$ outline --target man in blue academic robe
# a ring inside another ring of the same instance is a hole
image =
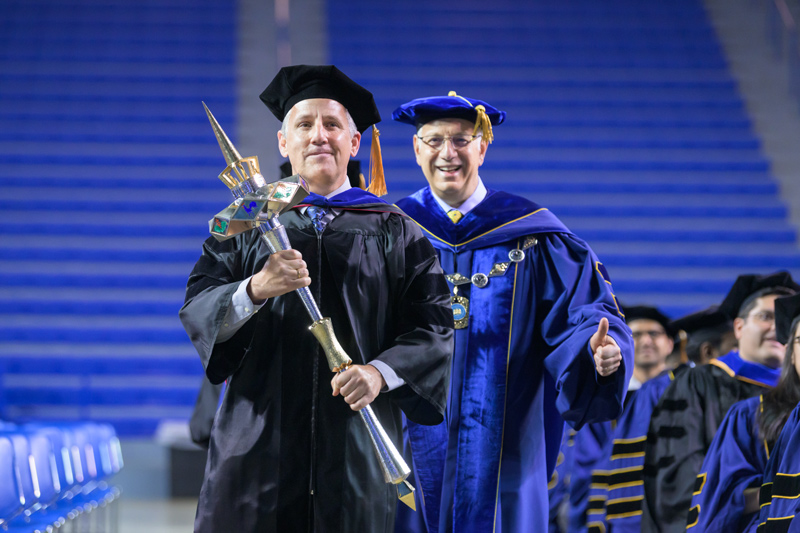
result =
[[[632,369],[632,338],[616,303],[607,271],[592,250],[549,211],[523,198],[487,188],[478,173],[493,137],[492,126],[502,123],[506,114],[481,101],[465,98],[452,92],[447,96],[417,99],[398,108],[392,118],[416,127],[413,143],[416,159],[430,185],[397,203],[420,226],[437,251],[449,284],[456,331],[446,423],[428,428],[409,421],[409,432],[419,497],[429,531],[547,531],[548,516],[547,484],[554,467],[565,420],[576,429],[590,422],[613,419],[619,415]]]

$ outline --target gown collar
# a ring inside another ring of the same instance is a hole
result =
[[[323,207],[345,208],[382,207],[388,211],[392,210],[390,205],[380,198],[360,188],[350,188],[346,190],[330,197],[330,198],[313,193],[309,193],[303,201],[295,206],[295,208],[305,207],[312,205]]]
[[[710,363],[724,370],[730,375],[742,381],[756,384],[765,387],[774,387],[777,383],[781,373],[781,368],[773,369],[763,365],[743,360],[736,349],[731,352],[712,361]]]
[[[431,194],[433,198],[442,210],[446,213],[453,209],[458,210],[463,215],[467,214],[485,199],[488,191],[479,176],[478,177],[478,183],[476,188],[472,195],[464,202],[456,208],[452,207],[434,193]]]
[[[571,234],[564,224],[548,210],[526,199],[500,191],[488,189],[485,199],[461,219],[458,224],[454,224],[438,205],[429,187],[425,187],[412,195],[399,201],[397,205],[421,227],[437,248],[447,248],[457,252],[488,246],[531,234],[557,232]]]

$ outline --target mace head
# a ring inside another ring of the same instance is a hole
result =
[[[227,167],[218,176],[221,181],[226,184],[236,198],[240,198],[258,189],[266,184],[265,180],[261,174],[257,156],[243,158],[236,149],[204,102],[203,104],[207,115],[226,161]]]
[[[307,184],[299,174],[265,185],[253,192],[238,198],[224,210],[217,214],[209,223],[209,230],[217,240],[224,240],[263,224],[270,228],[277,226],[279,216],[299,203],[308,195]]]
[[[204,108],[224,156],[228,166],[232,166],[242,158],[205,103],[203,102]]]

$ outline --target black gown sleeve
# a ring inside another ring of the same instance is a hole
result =
[[[202,254],[191,273],[187,285],[185,302],[179,313],[181,321],[200,357],[205,369],[208,380],[213,384],[220,384],[233,374],[240,364],[250,344],[255,320],[250,320],[230,339],[223,343],[215,344],[219,330],[231,304],[232,297],[241,282],[249,276],[244,273],[242,268],[243,260],[241,251],[256,232],[249,232],[219,243],[212,236],[205,241]]]
[[[454,320],[450,304],[450,293],[435,250],[416,225],[405,217],[393,217],[399,225],[395,246],[402,247],[403,252],[389,261],[391,275],[403,277],[397,288],[396,309],[397,324],[393,341],[376,358],[391,367],[407,384],[389,393],[394,402],[401,408],[409,419],[419,424],[434,425],[443,421],[449,383],[453,341]]]

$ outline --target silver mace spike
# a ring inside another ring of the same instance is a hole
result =
[[[220,241],[257,227],[271,254],[291,248],[285,228],[279,221],[279,215],[294,206],[308,195],[307,184],[299,175],[267,184],[261,175],[257,157],[242,158],[207,106],[203,103],[206,112],[228,166],[219,177],[231,190],[235,198],[234,202],[210,221],[210,232]],[[414,487],[406,481],[410,469],[390,439],[369,405],[358,412],[369,434],[386,482],[396,485],[399,499],[415,511]],[[353,363],[336,338],[330,318],[323,317],[308,287],[304,287],[296,290],[313,322],[309,329],[323,348],[331,371],[338,373],[345,372]]]
[[[217,121],[204,102],[203,101],[203,106],[208,117],[217,140],[225,158],[227,164],[230,166],[243,159],[228,137],[222,129]]]

